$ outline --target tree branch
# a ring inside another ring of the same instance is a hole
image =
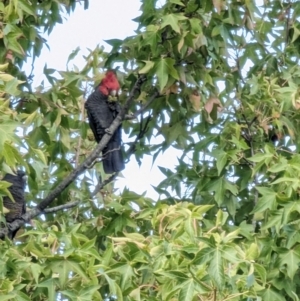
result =
[[[155,92],[145,104],[144,106],[143,106],[132,115],[136,117],[135,118],[140,114],[147,108],[148,108],[155,99],[160,96],[160,94],[158,90],[155,91]]]
[[[70,202],[66,204],[57,206],[50,208],[46,208],[43,212],[43,213],[48,214],[48,213],[52,213],[62,210],[71,208],[76,206],[81,202],[77,201],[72,201],[74,202]]]
[[[81,174],[99,157],[99,155],[111,138],[113,133],[114,133],[124,119],[124,117],[130,106],[134,98],[135,93],[139,92],[142,84],[146,81],[146,76],[140,76],[137,80],[130,93],[124,105],[121,110],[108,129],[111,134],[105,134],[97,146],[92,153],[88,156],[84,162],[77,167],[62,181],[50,192],[46,198],[41,201],[37,207],[22,215],[21,219],[16,220],[9,224],[9,230],[14,231],[20,228],[24,223],[37,216],[43,213],[46,207],[48,207],[63,190],[65,189]],[[2,238],[9,232],[6,228],[0,229],[0,238]]]
[[[97,184],[94,190],[91,194],[91,198],[95,197],[98,192],[106,185],[111,182],[117,177],[118,173],[115,173],[113,174],[108,178],[104,181],[103,182],[101,181]]]
[[[134,153],[136,149],[136,145],[139,140],[142,139],[145,134],[148,130],[148,127],[150,120],[151,122],[152,116],[151,117],[150,113],[145,122],[145,124],[143,124],[143,116],[141,119],[140,125],[140,129],[138,134],[136,137],[135,141],[131,143],[131,144],[127,152],[126,151],[127,157],[126,164],[129,160],[130,156]]]

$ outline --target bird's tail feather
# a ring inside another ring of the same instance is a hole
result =
[[[103,164],[104,172],[107,174],[118,172],[124,169],[125,167],[123,156],[122,152],[121,147],[118,142],[111,141],[103,151]]]

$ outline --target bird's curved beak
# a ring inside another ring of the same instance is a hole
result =
[[[116,90],[111,90],[110,95],[112,96],[116,96],[118,91]]]

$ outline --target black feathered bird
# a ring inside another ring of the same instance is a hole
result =
[[[14,203],[7,195],[3,199],[3,204],[5,208],[9,210],[9,212],[5,214],[6,223],[11,223],[16,220],[21,218],[22,215],[26,213],[26,204],[24,194],[26,183],[26,179],[25,172],[19,170],[16,175],[6,174],[2,180],[8,182],[12,184],[8,189],[10,192],[14,200]],[[11,239],[13,239],[19,229],[12,231],[9,230],[8,237]]]
[[[120,106],[118,102],[109,100],[109,95],[116,95],[120,87],[119,83],[115,74],[113,71],[108,71],[102,81],[88,98],[85,104],[90,127],[96,139],[97,143],[99,143],[105,133],[107,133],[107,129],[111,124],[120,111]],[[121,124],[114,133],[106,146],[102,151],[104,172],[107,174],[118,172],[124,169],[124,163],[121,146],[122,142],[121,132],[122,132]]]

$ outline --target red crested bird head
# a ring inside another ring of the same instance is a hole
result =
[[[112,71],[107,71],[105,76],[102,80],[100,84],[99,89],[103,94],[108,96],[109,95],[115,96],[120,88],[120,85],[117,78],[115,73]]]

